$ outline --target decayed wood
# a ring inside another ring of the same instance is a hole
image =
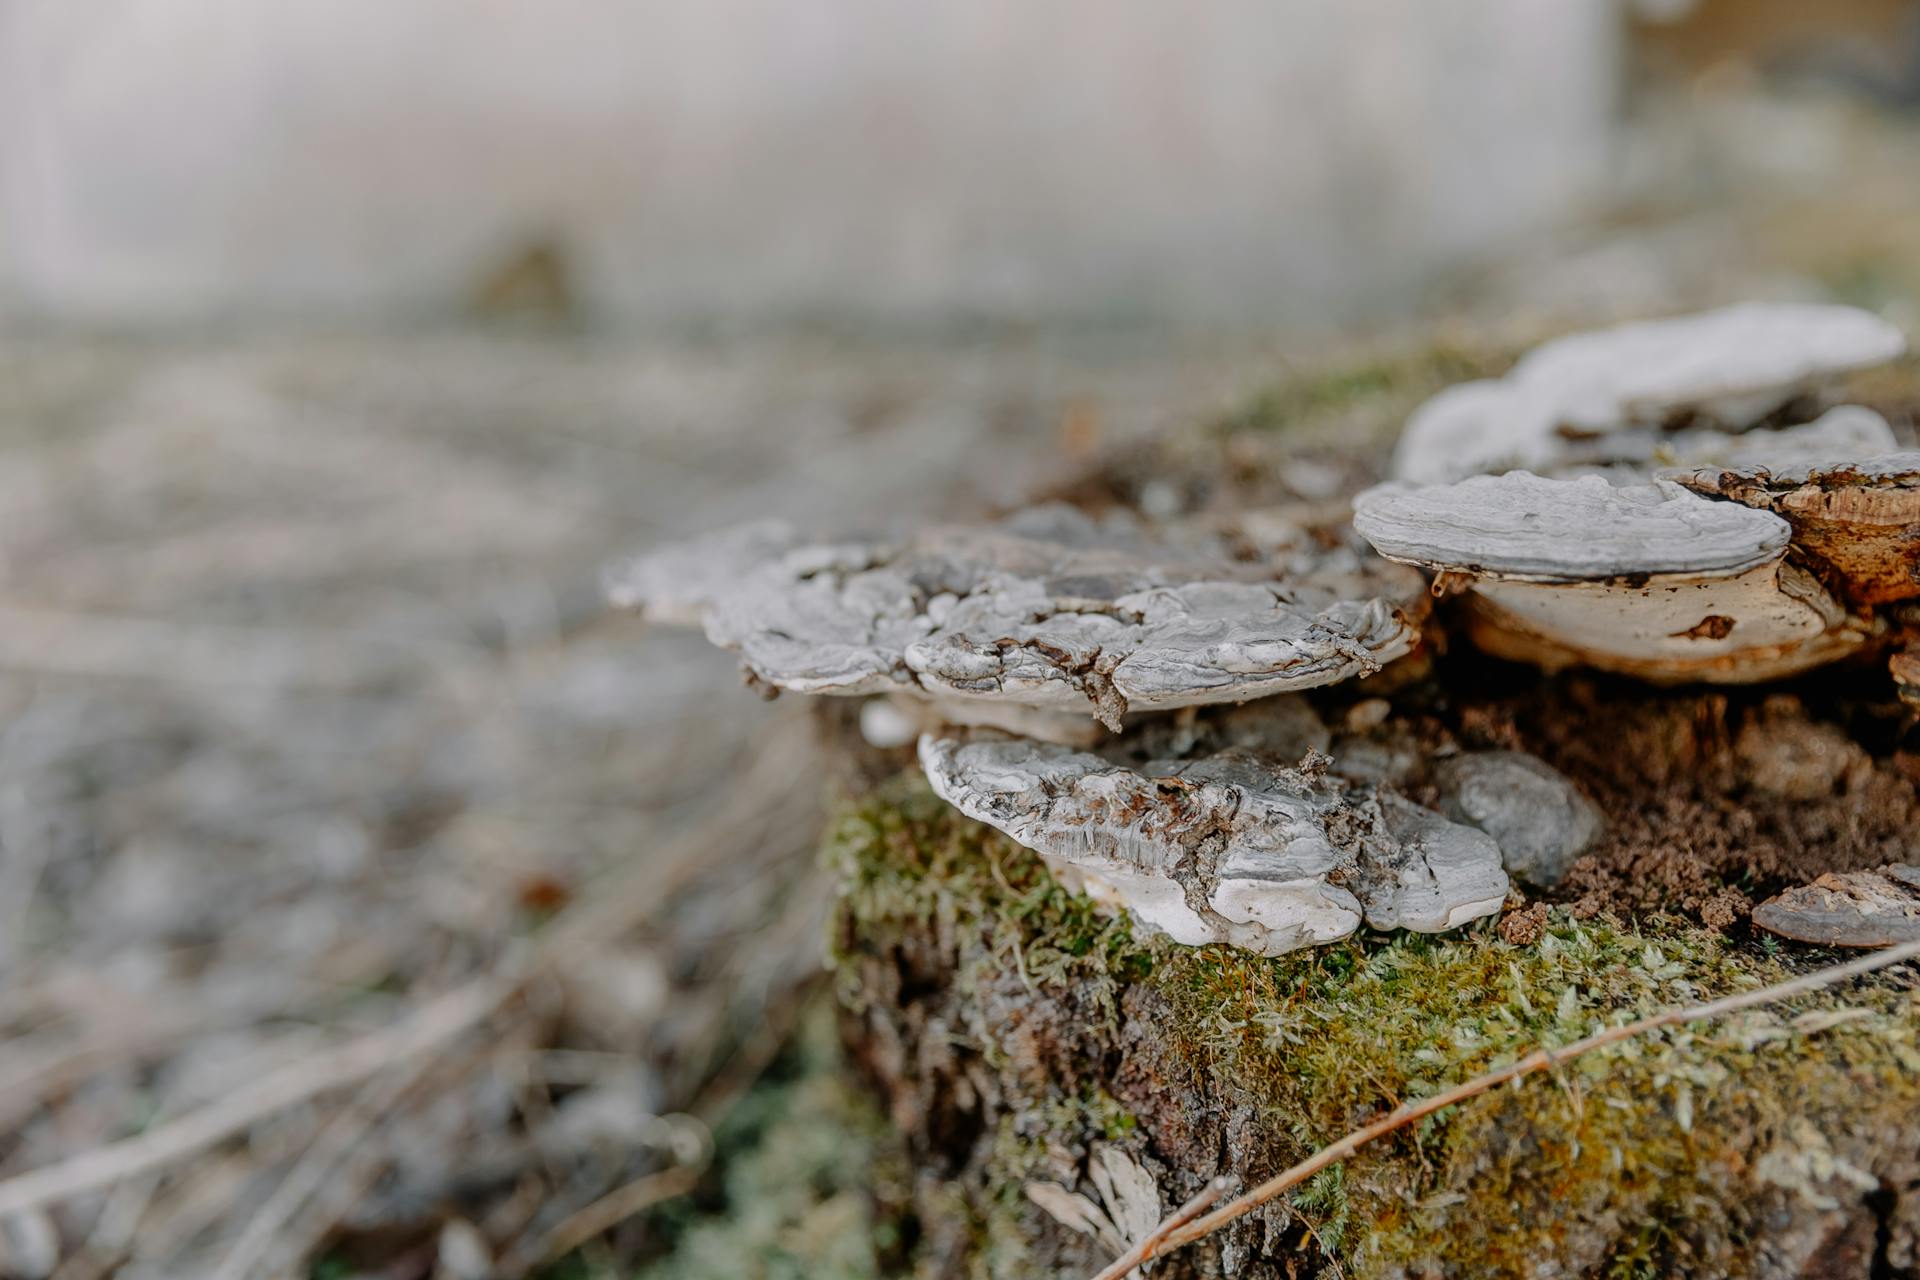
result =
[[[1920,452],[1905,451],[1780,467],[1755,466],[1698,472],[1684,480],[1690,487],[1749,507],[1777,513],[1791,525],[1793,545],[1824,572],[1840,594],[1856,605],[1875,606],[1920,597]]]

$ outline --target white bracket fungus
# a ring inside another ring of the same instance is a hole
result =
[[[1195,534],[1156,538],[1129,520],[1096,521],[1068,508],[1045,508],[993,526],[932,528],[899,542],[789,543],[743,571],[731,559],[749,539],[722,544],[731,572],[717,583],[710,569],[716,555],[674,548],[634,562],[620,580],[621,598],[650,612],[700,602],[709,639],[740,654],[751,679],[773,688],[828,694],[904,693],[939,701],[945,719],[1002,722],[997,707],[1090,713],[1112,729],[1125,712],[1242,701],[1370,673],[1412,649],[1426,598],[1419,578],[1348,547],[1303,538],[1283,562],[1237,560],[1220,540]]]
[[[1458,385],[1441,392],[1410,416],[1392,468],[1396,479],[1421,484],[1447,483],[1478,473],[1521,468],[1544,472],[1575,464],[1635,461],[1652,434],[1689,426],[1742,432],[1802,396],[1822,390],[1842,375],[1897,359],[1907,348],[1902,331],[1871,313],[1846,306],[1810,304],[1745,304],[1688,316],[1626,324],[1556,339],[1526,354],[1504,378]]]
[[[1098,898],[1131,911],[1139,920],[1184,944],[1225,942],[1268,956],[1345,937],[1364,921],[1378,928],[1446,930],[1498,910],[1509,887],[1494,840],[1381,789],[1348,786],[1317,768],[1288,766],[1271,752],[1235,746],[1205,754],[1133,764],[1122,758],[996,735],[926,736],[919,745],[920,762],[936,792],[962,812],[1005,832]]]
[[[1472,590],[1469,630],[1478,645],[1495,654],[1553,668],[1579,663],[1659,681],[1753,682],[1805,670],[1854,650],[1865,636],[1813,577],[1785,560],[1792,529],[1767,511],[1703,498],[1670,481],[1616,486],[1597,476],[1560,480],[1515,472],[1422,489],[1383,485],[1356,500],[1355,528],[1389,559],[1425,567]]]

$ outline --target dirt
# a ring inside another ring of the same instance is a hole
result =
[[[1911,709],[1902,705],[1876,664],[1840,669],[1786,686],[1659,689],[1609,677],[1573,673],[1551,677],[1469,653],[1454,653],[1437,664],[1432,681],[1402,696],[1426,752],[1494,748],[1530,751],[1571,777],[1608,815],[1608,831],[1547,898],[1571,903],[1580,914],[1673,911],[1712,927],[1729,928],[1745,920],[1756,901],[1829,872],[1865,869],[1909,858],[1920,823],[1920,758]]]

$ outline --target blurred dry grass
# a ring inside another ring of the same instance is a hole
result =
[[[656,538],[767,511],[827,522],[978,509],[1042,483],[1081,451],[1227,402],[1263,363],[1253,354],[972,342],[938,348],[789,339],[717,344],[424,335],[349,338],[158,342],[17,339],[0,346],[0,843],[0,1270],[20,1276],[241,1277],[301,1275],[324,1253],[347,1275],[520,1276],[610,1229],[623,1251],[640,1243],[619,1224],[655,1196],[686,1189],[712,1123],[777,1051],[818,969],[823,893],[811,859],[821,782],[798,706],[762,707],[702,642],[605,615],[595,581],[605,557]]]

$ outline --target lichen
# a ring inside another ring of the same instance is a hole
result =
[[[1096,1141],[1123,1141],[1168,1172],[1162,1195],[1171,1205],[1214,1170],[1182,1168],[1174,1136],[1196,1103],[1215,1119],[1239,1111],[1251,1117],[1214,1147],[1242,1178],[1261,1178],[1388,1109],[1544,1046],[1563,1045],[1605,1025],[1781,980],[1809,955],[1738,941],[1672,917],[1578,920],[1556,908],[1530,946],[1503,942],[1494,921],[1449,936],[1373,935],[1269,960],[1223,947],[1182,948],[1144,937],[1053,882],[1038,859],[939,805],[917,781],[900,779],[857,803],[836,823],[827,850],[844,883],[834,956],[844,998],[882,1019],[874,963],[930,941],[952,965],[946,1028],[999,1079],[977,1152],[956,1159],[949,1188],[990,1248],[973,1260],[974,1275],[1014,1275],[1035,1262],[1022,1248],[1061,1249],[1062,1232],[1017,1196],[1021,1180],[1071,1166]],[[1733,1018],[1639,1039],[1457,1107],[1371,1148],[1295,1193],[1297,1231],[1266,1243],[1317,1242],[1351,1275],[1542,1274],[1549,1265],[1608,1274],[1741,1274],[1759,1247],[1762,1223],[1861,1193],[1847,1178],[1911,1177],[1920,1104],[1920,997],[1899,977],[1883,977]],[[1196,1098],[1108,1095],[1144,1035],[1174,1057]],[[1067,1002],[1081,1043],[1036,1074],[1030,1026],[1005,1013],[1018,1000]],[[1205,1252],[1194,1251],[1171,1274],[1211,1274]],[[1153,1025],[1129,1025],[1150,1007]]]

